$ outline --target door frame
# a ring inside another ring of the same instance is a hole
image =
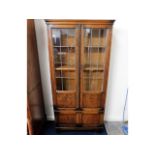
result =
[[[78,109],[79,107],[79,90],[80,92],[79,85],[79,52],[80,54],[79,47],[80,30],[80,25],[75,24],[71,25],[63,24],[50,24],[52,25],[47,25],[48,37],[48,42],[49,56],[50,70],[51,86],[53,95],[53,104],[55,109],[64,109],[62,108],[57,107],[57,93],[61,93],[56,89],[56,85],[55,70],[54,57],[54,53],[52,41],[52,28],[68,29],[72,28],[75,29],[76,33],[75,34],[75,52],[76,60],[75,71],[76,77],[75,75],[76,87],[76,92],[75,90],[76,96],[75,102],[76,107],[74,108],[67,108],[70,109]],[[70,90],[68,91],[65,90],[61,92],[64,93],[63,94],[71,92]]]
[[[98,108],[99,108],[103,109],[105,104],[107,93],[107,88],[109,72],[110,59],[111,47],[112,28],[112,25],[93,24],[89,25],[91,24],[84,24],[82,25],[81,26],[81,41],[80,45],[81,43],[80,54],[80,104],[79,102],[80,106],[80,109],[85,108],[83,104],[83,93],[86,93],[90,95],[91,97],[91,93],[93,96],[93,92],[94,93],[98,94],[100,92],[96,91],[84,91],[83,84],[83,78],[82,80],[83,74],[83,70],[84,54],[84,28],[101,28],[109,30],[107,32],[107,48],[105,52],[106,52],[105,60],[106,60],[104,73],[103,86],[103,93],[102,93],[100,98],[101,102],[100,101],[99,107],[95,107]]]

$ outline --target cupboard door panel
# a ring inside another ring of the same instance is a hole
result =
[[[80,36],[79,30],[79,26],[73,25],[57,25],[55,26],[49,25],[49,41],[50,55],[51,75],[53,92],[54,100],[54,104],[56,108],[75,108],[79,107],[79,34]]]
[[[101,113],[95,112],[97,113],[86,113],[86,112],[82,114],[82,121],[81,119],[82,126],[87,127],[91,127],[98,126],[103,124],[103,114]]]
[[[75,124],[76,122],[76,115],[74,114],[59,114],[57,117],[57,122],[59,122],[61,124]]]
[[[78,110],[80,111],[72,110],[60,110],[55,112],[56,123],[60,126],[58,127],[71,127],[75,126],[76,127],[96,127],[102,125],[103,125],[103,112],[101,112],[97,109],[93,110],[89,110],[86,109],[82,110]]]
[[[87,92],[85,93],[83,93],[82,100],[83,98],[82,103],[82,107],[85,108],[103,108],[104,106],[105,105],[101,102],[103,102],[104,94],[99,92],[99,93],[94,92],[92,93],[88,92],[90,93]]]
[[[108,47],[109,29],[100,27],[98,28],[95,24],[95,28],[92,24],[92,26],[88,25],[91,27],[85,26],[83,26],[81,33],[81,54],[80,61],[81,65],[80,72],[80,84],[81,82],[80,89],[80,107],[83,108],[96,108],[103,107],[105,101],[104,96],[105,90],[106,92],[105,82],[107,75],[106,68],[107,68],[106,64],[107,60]]]
[[[74,92],[67,93],[63,92],[65,93],[59,92],[57,92],[57,108],[72,108],[76,107],[76,93]]]
[[[77,116],[78,118],[76,111],[72,110],[61,110],[59,111],[55,111],[55,117],[57,125],[57,126],[62,127],[71,127],[76,126],[77,122]]]

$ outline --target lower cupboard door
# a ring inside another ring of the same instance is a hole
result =
[[[60,112],[55,112],[56,121],[56,125],[60,127],[75,127],[77,123],[77,113],[73,111],[58,111]]]
[[[56,119],[56,123],[58,127],[82,127],[80,128],[85,127],[97,127],[102,125],[103,123],[103,113],[99,112],[92,112],[82,111],[84,110],[80,111],[76,111],[70,110],[72,111],[65,110],[61,110],[63,111],[56,111],[55,114]]]
[[[84,112],[83,114],[82,112],[81,119],[81,123],[83,127],[97,127],[102,125],[103,123],[103,114],[101,113],[88,113]]]
[[[104,103],[103,100],[104,102],[104,97],[105,97],[104,93],[98,92],[99,93],[95,92],[83,92],[82,95],[81,100],[82,98],[82,102],[81,107],[84,108],[102,108],[104,107]]]

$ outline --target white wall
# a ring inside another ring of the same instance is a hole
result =
[[[36,35],[37,41],[39,59],[41,75],[42,85],[44,99],[46,115],[48,120],[52,120],[54,119],[53,108],[52,103],[53,105],[52,94],[50,79],[50,73],[49,62],[48,47],[47,32],[46,25],[44,21],[45,20],[40,20],[36,19],[35,22]]]
[[[127,33],[126,24],[121,21],[117,20],[114,24],[112,40],[111,54],[110,67],[109,77],[108,86],[108,90],[106,102],[105,116],[105,120],[110,121],[122,121],[123,119],[123,112],[125,101],[128,85],[128,71],[127,67],[128,63],[128,48],[127,44],[128,42],[127,37]],[[125,115],[125,120],[128,120],[128,108],[126,108]]]
[[[122,21],[117,20],[114,24],[113,33],[112,44],[111,53],[110,70],[108,86],[108,90],[106,104],[105,117],[103,118],[107,121],[122,121],[123,117],[123,110],[125,102],[126,93],[128,85],[127,76],[128,71],[127,70],[127,55],[128,57],[127,50],[127,31],[125,25]],[[49,64],[48,51],[47,32],[46,25],[44,21],[45,20],[35,20],[35,26],[36,30],[37,40],[39,55],[40,66],[42,82],[43,92],[45,104],[45,108],[47,117],[49,120],[53,120],[54,118],[52,104],[53,104],[52,99],[52,94],[50,79]],[[125,118],[125,120],[128,120],[128,111],[126,107]]]

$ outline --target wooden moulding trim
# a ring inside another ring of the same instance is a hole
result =
[[[69,111],[67,110],[72,111],[76,111],[77,112],[78,111],[77,108],[55,108],[55,111]]]
[[[84,91],[81,93],[86,94],[104,94],[104,92],[102,91]]]
[[[76,91],[72,91],[72,90],[67,91],[65,90],[63,91],[59,90],[61,91],[57,90],[56,93],[65,94],[76,93]]]
[[[68,114],[66,115],[73,114],[77,114],[75,110],[55,110],[55,113],[64,114]]]
[[[104,112],[104,108],[84,108],[77,110],[74,108],[59,108],[54,111],[57,113],[71,113],[69,112],[74,113],[79,113],[92,114],[103,113]]]
[[[110,25],[114,25],[112,24],[116,21],[114,20],[90,20],[84,19],[86,20],[78,19],[80,20],[72,19],[45,19],[45,22],[48,24],[68,24],[66,25],[71,24],[97,24]]]
[[[101,28],[105,29],[108,28],[112,28],[113,25],[111,24],[101,24],[94,23],[90,24],[83,24],[84,26],[84,28],[95,28],[93,29],[97,28]]]
[[[50,22],[46,22],[49,27],[52,28],[74,28],[78,25],[77,24],[69,23],[70,24],[57,22],[56,23]]]

